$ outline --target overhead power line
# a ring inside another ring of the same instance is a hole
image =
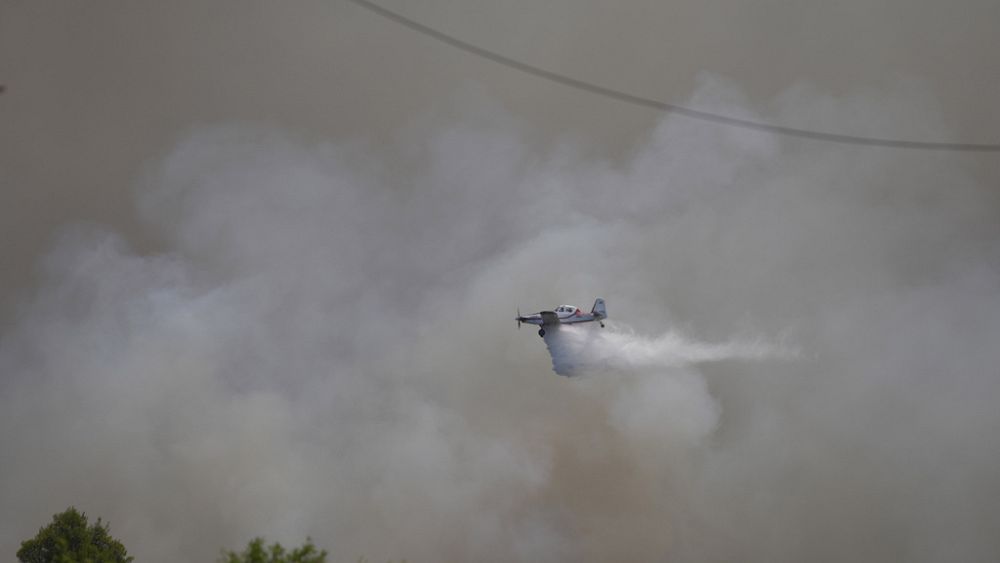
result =
[[[368,0],[347,0],[358,6],[419,33],[466,52],[515,70],[572,88],[598,95],[636,106],[677,114],[692,118],[724,125],[788,136],[847,144],[910,149],[977,152],[1000,152],[1000,144],[932,142],[866,137],[787,127],[742,119],[703,111],[639,96],[577,79],[519,61],[461,40],[389,10]]]

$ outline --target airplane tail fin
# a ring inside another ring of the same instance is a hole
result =
[[[595,316],[599,316],[603,318],[607,318],[607,314],[604,299],[600,298],[597,298],[592,309],[591,313]]]

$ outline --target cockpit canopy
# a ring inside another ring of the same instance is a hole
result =
[[[562,305],[557,308],[556,308],[555,312],[574,312],[578,309],[574,306],[566,305]]]

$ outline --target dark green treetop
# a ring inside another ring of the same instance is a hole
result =
[[[308,537],[304,546],[288,551],[277,542],[265,547],[264,539],[259,537],[250,541],[242,553],[238,553],[231,551],[224,551],[217,563],[325,563],[327,552],[323,550],[318,550]]]
[[[94,525],[88,526],[86,515],[71,507],[62,513],[53,516],[53,520],[48,526],[41,528],[35,537],[23,542],[16,555],[21,563],[128,563],[134,560],[128,555],[124,545],[109,534],[109,526],[99,518]]]

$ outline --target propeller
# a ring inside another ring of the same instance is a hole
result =
[[[516,320],[517,324],[517,328],[520,329],[521,323],[521,317],[519,309],[519,306],[517,309],[517,318]]]

